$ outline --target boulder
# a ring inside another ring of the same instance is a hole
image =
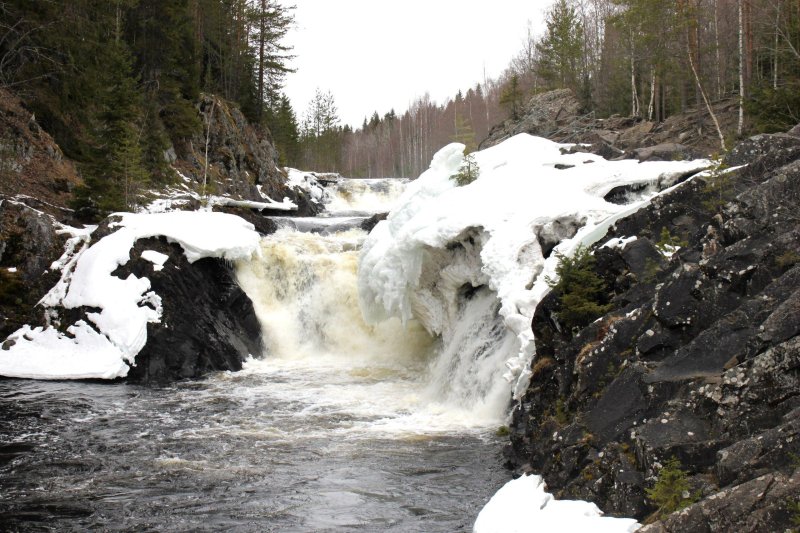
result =
[[[131,369],[126,379],[130,382],[153,384],[164,384],[178,379],[197,378],[213,371],[237,371],[249,356],[258,356],[262,354],[261,329],[249,297],[239,288],[232,266],[222,259],[206,258],[190,264],[186,259],[180,245],[167,243],[162,237],[138,240],[131,253],[131,261],[116,271],[115,275],[125,277],[131,274],[150,279],[152,290],[161,297],[163,312],[161,323],[148,325],[148,338],[145,347],[136,357],[136,364]],[[153,250],[169,256],[161,271],[155,270],[153,264],[140,258],[143,250]]]
[[[705,498],[684,510],[670,515],[665,519],[639,529],[639,533],[675,533],[696,532],[725,533],[734,531],[744,533],[758,533],[770,531],[791,531],[796,524],[797,510],[793,506],[800,496],[800,472],[796,471],[791,474],[776,473],[765,475],[719,492]]]

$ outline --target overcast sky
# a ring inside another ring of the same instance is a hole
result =
[[[393,108],[399,113],[404,112],[414,98],[429,92],[433,100],[441,103],[460,89],[465,91],[483,79],[484,65],[487,77],[495,77],[505,69],[511,59],[521,48],[530,20],[537,35],[541,33],[543,13],[553,0],[294,0],[296,27],[287,37],[286,43],[294,47],[296,73],[287,75],[285,89],[300,120],[317,88],[333,92],[342,122],[358,127],[365,117],[377,111],[382,115]]]

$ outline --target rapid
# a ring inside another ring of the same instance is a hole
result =
[[[315,219],[275,218],[280,230],[262,239],[260,257],[235,264],[238,281],[253,303],[263,331],[264,353],[252,356],[240,373],[222,373],[157,389],[121,384],[0,381],[0,520],[10,529],[142,531],[355,531],[440,532],[469,531],[483,504],[511,477],[502,467],[502,439],[496,436],[510,398],[508,383],[500,378],[504,362],[514,350],[512,338],[498,317],[499,302],[494,292],[479,286],[452,315],[457,318],[443,335],[431,333],[414,320],[391,319],[371,326],[363,320],[357,289],[359,252],[367,233],[358,226],[369,214],[387,210],[406,184],[398,180],[342,180],[328,189],[326,217]]]

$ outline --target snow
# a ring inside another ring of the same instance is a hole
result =
[[[154,271],[159,271],[163,270],[163,266],[170,257],[165,254],[152,250],[144,250],[141,254],[141,258],[150,262],[154,265],[153,267]]]
[[[615,249],[622,250],[629,244],[637,240],[637,236],[633,236],[629,237],[616,237],[609,240],[601,246],[603,247],[607,247],[611,249]]]
[[[313,202],[318,203],[324,202],[327,198],[327,192],[323,186],[319,183],[316,177],[313,173],[286,167],[285,170],[288,174],[287,185],[292,188],[298,188],[307,192],[311,198]]]
[[[392,317],[420,321],[429,331],[440,334],[448,328],[440,325],[453,317],[446,310],[459,302],[458,283],[487,285],[500,299],[500,316],[517,344],[505,361],[506,375],[514,398],[519,399],[528,386],[535,345],[530,325],[536,306],[550,289],[546,279],[556,279],[558,255],[571,256],[580,246],[589,246],[602,239],[615,222],[637,211],[657,195],[671,190],[679,180],[710,166],[708,160],[669,162],[610,161],[589,153],[562,154],[563,145],[523,133],[473,155],[480,172],[475,182],[459,187],[451,178],[463,165],[463,145],[454,142],[436,153],[429,169],[409,185],[386,220],[376,225],[363,245],[359,266],[359,302],[367,322],[375,324]],[[487,504],[475,524],[475,533],[526,531],[634,531],[639,527],[634,520],[605,518],[593,503],[553,500],[538,475],[511,481]],[[451,265],[440,264],[443,250],[458,242],[463,249],[459,261],[468,266],[478,253],[481,275],[453,276]],[[603,196],[622,185],[631,191],[627,205],[607,202]],[[624,247],[636,237],[608,240],[607,246]],[[552,253],[545,259],[541,242],[557,243]],[[497,405],[500,410],[507,408],[508,388]],[[441,272],[431,285],[431,270]],[[493,357],[483,357],[482,361],[496,365]],[[474,235],[465,247],[463,235]]]
[[[463,160],[463,145],[455,142],[443,148],[434,157],[429,169],[409,185],[388,218],[375,227],[364,244],[359,265],[359,299],[365,317],[371,324],[398,316],[406,322],[414,316],[411,304],[429,249],[443,249],[468,228],[481,228],[489,235],[479,252],[483,271],[502,304],[500,312],[506,325],[517,337],[518,354],[506,361],[506,379],[514,384],[514,395],[518,398],[527,385],[534,344],[530,324],[536,305],[549,291],[545,276],[555,279],[556,253],[544,259],[536,233],[552,233],[555,223],[571,222],[580,228],[573,237],[562,240],[555,250],[569,257],[579,245],[587,246],[602,238],[615,221],[642,208],[656,192],[647,192],[649,187],[672,184],[680,177],[709,166],[706,160],[669,162],[608,161],[599,156],[586,153],[562,154],[561,149],[569,146],[521,133],[496,146],[473,154],[480,170],[478,178],[468,185],[459,188],[450,177],[458,172]],[[626,206],[606,202],[603,197],[613,189],[623,185],[637,185],[649,195]],[[557,164],[572,166],[565,169],[556,168]]]
[[[554,531],[605,533],[630,533],[642,527],[634,519],[604,517],[596,505],[584,501],[556,500],[546,492],[546,485],[540,476],[530,475],[510,481],[495,494],[478,515],[473,529],[473,533],[526,533]]]
[[[241,207],[253,209],[267,209],[287,211],[294,211],[298,209],[298,206],[285,197],[282,202],[278,202],[262,194],[259,188],[259,192],[265,201],[262,202],[246,200],[236,200],[228,197],[212,196],[207,199],[210,206],[224,206]]]
[[[88,246],[88,230],[74,230],[64,255],[51,266],[55,270],[62,270],[61,280],[39,303],[50,311],[59,306],[66,308],[93,307],[99,311],[85,314],[94,327],[84,321],[77,322],[66,330],[72,337],[59,332],[53,327],[42,329],[25,326],[10,337],[16,343],[7,350],[0,350],[0,376],[45,379],[111,378],[124,377],[147,340],[147,324],[160,321],[162,311],[160,297],[150,290],[150,280],[130,275],[123,279],[112,274],[118,267],[129,262],[131,250],[138,239],[161,236],[181,246],[188,261],[193,262],[206,257],[218,257],[233,261],[248,258],[259,253],[259,236],[251,224],[238,217],[224,213],[179,211],[169,213],[147,214],[121,213],[117,231]],[[148,253],[151,262],[161,261],[161,257]]]

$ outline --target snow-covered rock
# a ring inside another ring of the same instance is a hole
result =
[[[0,376],[45,379],[115,378],[126,376],[137,355],[147,343],[147,325],[161,321],[162,303],[160,296],[152,291],[150,279],[131,274],[123,279],[114,273],[129,262],[132,249],[137,240],[160,236],[180,245],[189,264],[210,257],[233,261],[247,258],[259,253],[259,236],[251,225],[238,217],[222,213],[177,211],[157,214],[119,214],[119,221],[108,225],[119,228],[88,247],[89,231],[76,231],[64,256],[50,267],[62,271],[61,279],[39,303],[47,309],[48,327],[24,327],[11,335],[0,351]],[[79,320],[65,330],[56,327],[60,320],[59,310],[85,310],[86,320]],[[161,261],[160,257],[150,254],[150,260]]]
[[[641,208],[660,190],[709,165],[706,160],[669,162],[608,161],[599,156],[582,152],[566,153],[569,146],[522,133],[498,145],[473,154],[479,168],[479,178],[460,188],[450,177],[458,172],[463,160],[463,145],[454,142],[436,153],[429,169],[410,184],[387,220],[376,225],[364,245],[359,266],[359,295],[364,316],[373,323],[394,316],[407,320],[416,315],[430,332],[443,334],[443,324],[452,323],[461,293],[471,294],[471,289],[485,285],[499,297],[501,316],[508,331],[516,337],[516,347],[506,360],[506,379],[514,383],[515,397],[526,388],[533,348],[530,322],[538,302],[549,290],[545,277],[554,277],[557,260],[549,242],[561,239],[555,250],[569,256],[578,246],[591,244],[601,238],[613,222]],[[475,258],[459,260],[478,269],[445,269],[439,251],[462,247]],[[640,192],[633,202],[622,205],[605,200],[607,193],[621,186],[634,186]],[[448,286],[448,295],[441,291]]]

